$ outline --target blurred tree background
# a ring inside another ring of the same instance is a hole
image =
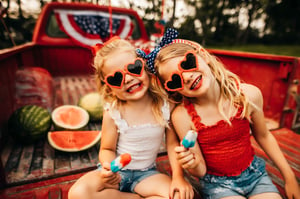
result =
[[[254,44],[267,45],[300,45],[300,0],[144,0],[144,3],[136,4],[141,0],[123,0],[118,6],[125,7],[129,7],[135,10],[140,14],[144,21],[149,34],[156,32],[155,23],[159,21],[164,22],[166,27],[174,27],[178,29],[180,33],[180,38],[194,40],[206,46],[217,46],[222,45],[226,46]],[[22,7],[21,0],[7,0],[2,2],[2,14],[0,25],[0,49],[13,46],[3,22],[4,21],[16,44],[20,44],[30,41],[38,13],[32,13]],[[85,0],[85,1],[96,4],[104,4],[108,5],[109,0]],[[42,7],[50,0],[34,0]],[[16,2],[18,8],[12,9],[11,5],[12,1]],[[113,6],[115,1],[111,0]],[[25,4],[27,0],[23,0]],[[77,0],[83,2],[84,0]]]

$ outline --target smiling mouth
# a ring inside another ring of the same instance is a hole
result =
[[[197,89],[201,86],[202,82],[202,75],[201,75],[199,76],[198,76],[191,86],[190,89],[191,90]]]
[[[126,91],[129,93],[133,93],[138,91],[142,89],[142,83],[138,83],[136,84],[135,84],[129,87]]]

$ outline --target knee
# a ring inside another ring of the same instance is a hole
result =
[[[70,188],[70,189],[68,193],[68,199],[76,199],[89,198],[89,194],[91,193],[88,188],[87,186],[83,185],[78,186],[74,185]]]

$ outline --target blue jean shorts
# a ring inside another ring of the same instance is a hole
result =
[[[132,170],[128,169],[124,170],[120,170],[119,173],[121,176],[121,181],[119,184],[119,190],[123,192],[130,192],[135,193],[134,190],[135,186],[140,182],[146,178],[156,174],[158,174],[161,172],[157,171],[157,170],[155,166],[154,166],[144,170]],[[102,165],[98,164],[98,170],[101,170],[101,166]]]
[[[240,175],[227,177],[228,176],[218,176],[207,174],[200,180],[200,184],[202,188],[203,197],[207,199],[217,199],[230,196],[241,196],[248,197],[263,193],[272,192],[279,193],[279,192],[269,177],[265,169],[265,164],[264,160],[254,155],[254,159],[248,168],[241,173]]]

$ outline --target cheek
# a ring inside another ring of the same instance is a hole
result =
[[[149,79],[148,75],[144,74],[143,81],[143,82],[145,85],[145,86],[149,87],[150,85],[150,77]]]

